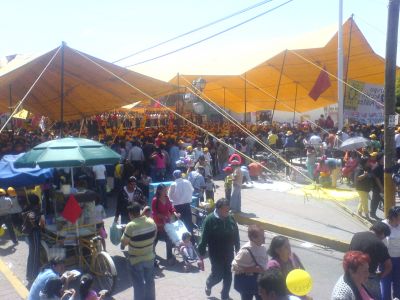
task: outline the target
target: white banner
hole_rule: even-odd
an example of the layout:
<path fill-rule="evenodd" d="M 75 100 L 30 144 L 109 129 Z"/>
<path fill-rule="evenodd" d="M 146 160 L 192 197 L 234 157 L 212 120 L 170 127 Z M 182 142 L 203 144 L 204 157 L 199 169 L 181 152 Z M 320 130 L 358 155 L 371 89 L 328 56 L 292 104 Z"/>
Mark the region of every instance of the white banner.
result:
<path fill-rule="evenodd" d="M 363 93 L 363 94 L 350 87 L 346 86 L 346 93 L 344 101 L 344 120 L 348 123 L 360 122 L 366 124 L 379 124 L 384 122 L 384 87 L 380 85 L 375 85 L 357 81 L 349 80 L 348 83 Z"/>

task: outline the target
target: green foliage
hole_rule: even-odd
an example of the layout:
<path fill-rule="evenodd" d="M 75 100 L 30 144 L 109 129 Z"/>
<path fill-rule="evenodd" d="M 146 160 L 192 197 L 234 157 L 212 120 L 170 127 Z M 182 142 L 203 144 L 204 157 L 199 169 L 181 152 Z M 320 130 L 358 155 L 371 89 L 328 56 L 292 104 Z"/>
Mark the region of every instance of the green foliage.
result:
<path fill-rule="evenodd" d="M 397 77 L 396 80 L 396 87 L 395 91 L 396 99 L 396 107 L 399 107 L 400 105 L 400 77 Z M 397 111 L 397 108 L 396 109 Z"/>

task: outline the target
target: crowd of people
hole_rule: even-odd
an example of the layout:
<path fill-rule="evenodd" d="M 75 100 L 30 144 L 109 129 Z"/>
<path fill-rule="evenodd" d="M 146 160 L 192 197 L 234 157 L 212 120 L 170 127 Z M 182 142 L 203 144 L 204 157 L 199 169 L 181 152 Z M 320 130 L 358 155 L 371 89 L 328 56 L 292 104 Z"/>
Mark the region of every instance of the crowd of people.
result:
<path fill-rule="evenodd" d="M 75 185 L 95 189 L 99 196 L 99 205 L 108 210 L 110 203 L 110 188 L 117 198 L 114 221 L 127 224 L 121 240 L 121 248 L 128 247 L 130 267 L 136 299 L 155 299 L 154 270 L 159 265 L 155 258 L 155 246 L 160 240 L 165 242 L 167 263 L 174 265 L 173 244 L 164 230 L 165 224 L 176 218 L 182 220 L 189 234 L 182 238 L 180 249 L 186 259 L 185 270 L 190 270 L 190 260 L 198 256 L 199 264 L 206 253 L 207 248 L 211 264 L 211 272 L 205 284 L 205 293 L 208 297 L 217 282 L 223 281 L 221 299 L 228 299 L 233 275 L 234 287 L 244 299 L 296 299 L 285 286 L 284 279 L 291 270 L 304 267 L 299 258 L 291 250 L 288 239 L 282 236 L 273 237 L 267 252 L 263 230 L 256 226 L 249 226 L 248 231 L 249 242 L 240 247 L 237 225 L 231 213 L 241 213 L 241 190 L 243 182 L 251 182 L 266 177 L 262 167 L 270 168 L 268 160 L 258 160 L 256 153 L 276 150 L 280 160 L 290 163 L 293 157 L 307 157 L 305 175 L 325 186 L 335 187 L 339 180 L 355 187 L 360 199 L 358 214 L 366 218 L 380 221 L 376 214 L 377 208 L 382 201 L 383 187 L 383 125 L 351 124 L 341 131 L 335 129 L 330 118 L 321 117 L 315 123 L 305 122 L 297 124 L 244 125 L 255 137 L 230 124 L 222 123 L 206 123 L 201 126 L 221 140 L 216 139 L 189 125 L 165 116 L 162 122 L 148 123 L 149 127 L 142 126 L 143 118 L 116 114 L 106 114 L 89 119 L 82 128 L 78 123 L 69 123 L 64 126 L 64 136 L 82 136 L 98 140 L 108 145 L 122 157 L 117 165 L 74 168 L 74 176 L 62 169 L 57 169 L 52 184 L 57 188 L 75 178 Z M 395 297 L 399 297 L 398 274 L 397 231 L 399 210 L 394 207 L 386 221 L 376 223 L 366 238 L 353 238 L 351 252 L 345 254 L 343 265 L 345 273 L 334 288 L 332 299 L 390 299 L 391 289 Z M 29 230 L 29 250 L 27 278 L 33 284 L 31 289 L 32 299 L 39 299 L 37 295 L 55 288 L 60 293 L 59 282 L 47 281 L 52 287 L 36 284 L 43 272 L 57 273 L 57 279 L 62 271 L 54 272 L 57 262 L 53 262 L 41 272 L 38 257 L 41 227 L 45 226 L 36 198 L 32 195 L 29 199 L 29 210 L 24 205 L 22 209 L 33 228 Z M 25 128 L 0 134 L 0 157 L 6 154 L 19 154 L 42 142 L 56 138 L 59 127 L 57 123 L 52 129 L 44 132 L 37 129 Z M 196 225 L 192 221 L 191 206 L 209 203 L 210 213 L 202 223 L 201 237 L 198 242 L 195 238 Z M 370 139 L 371 143 L 363 149 L 345 152 L 337 149 L 347 138 L 360 136 Z M 225 198 L 214 202 L 215 178 L 224 179 Z M 26 222 L 14 222 L 8 217 L 0 217 L 9 230 L 11 239 L 17 243 L 13 230 L 13 226 L 22 229 Z M 363 242 L 372 240 L 383 249 L 376 258 L 377 253 L 369 253 Z M 377 274 L 379 288 L 366 286 L 371 276 L 366 276 L 365 265 L 370 274 Z M 169 186 L 159 183 L 153 198 L 149 200 L 151 183 L 173 181 Z M 395 137 L 397 150 L 400 154 L 400 129 Z M 66 294 L 58 297 L 70 297 L 75 291 L 67 290 Z M 280 173 L 284 177 L 291 174 L 291 169 L 286 167 L 286 173 Z M 372 190 L 372 201 L 368 208 L 368 195 Z M 381 241 L 387 237 L 389 242 L 388 247 Z M 0 197 L 5 197 L 7 192 L 0 190 Z M 249 280 L 249 285 L 243 285 L 244 280 Z M 103 223 L 100 216 L 96 222 Z M 112 178 L 110 185 L 107 178 Z"/>

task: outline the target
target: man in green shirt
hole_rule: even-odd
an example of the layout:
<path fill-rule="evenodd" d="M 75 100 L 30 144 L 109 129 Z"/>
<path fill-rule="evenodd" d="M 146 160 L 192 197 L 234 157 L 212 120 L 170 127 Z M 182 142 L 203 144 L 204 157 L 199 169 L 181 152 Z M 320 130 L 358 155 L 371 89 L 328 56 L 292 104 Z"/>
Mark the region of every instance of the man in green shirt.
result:
<path fill-rule="evenodd" d="M 229 213 L 229 209 L 230 209 L 228 200 L 223 198 L 218 200 L 215 205 L 215 211 L 207 216 L 203 224 L 202 236 L 198 248 L 199 253 L 202 258 L 206 252 L 206 248 L 208 245 L 209 256 L 211 264 L 211 273 L 207 279 L 206 283 L 205 292 L 208 297 L 211 293 L 211 288 L 222 280 L 223 280 L 223 287 L 221 293 L 221 299 L 224 300 L 229 299 L 229 292 L 232 280 L 231 265 L 234 256 L 234 252 L 238 252 L 240 248 L 240 244 L 238 227 L 234 219 Z"/>
<path fill-rule="evenodd" d="M 127 225 L 121 239 L 121 243 L 124 248 L 128 244 L 128 251 L 131 275 L 133 283 L 134 293 L 134 300 L 155 300 L 154 268 L 154 263 L 155 255 L 153 250 L 153 246 L 157 231 L 157 227 L 152 219 L 145 216 L 141 216 L 140 211 L 141 209 L 139 203 L 134 203 L 128 207 L 128 212 L 131 220 Z"/>

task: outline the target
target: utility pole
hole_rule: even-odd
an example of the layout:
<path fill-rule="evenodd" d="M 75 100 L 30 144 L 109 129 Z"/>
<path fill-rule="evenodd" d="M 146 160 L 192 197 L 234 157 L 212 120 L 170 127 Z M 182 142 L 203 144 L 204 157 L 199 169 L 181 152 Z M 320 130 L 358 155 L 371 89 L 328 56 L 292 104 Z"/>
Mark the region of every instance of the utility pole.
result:
<path fill-rule="evenodd" d="M 396 70 L 397 41 L 399 17 L 399 8 L 400 0 L 389 0 L 388 11 L 387 36 L 386 45 L 385 78 L 385 83 L 384 112 L 385 116 L 384 123 L 384 152 L 385 156 L 384 161 L 385 168 L 384 179 L 384 210 L 386 217 L 390 208 L 395 205 L 395 193 L 393 180 L 390 172 L 395 163 L 396 156 L 395 147 L 394 132 L 396 124 L 395 123 L 396 118 L 395 113 L 396 101 L 395 92 Z"/>

